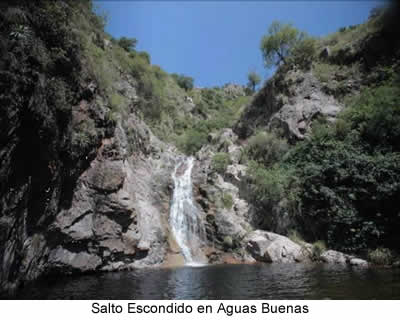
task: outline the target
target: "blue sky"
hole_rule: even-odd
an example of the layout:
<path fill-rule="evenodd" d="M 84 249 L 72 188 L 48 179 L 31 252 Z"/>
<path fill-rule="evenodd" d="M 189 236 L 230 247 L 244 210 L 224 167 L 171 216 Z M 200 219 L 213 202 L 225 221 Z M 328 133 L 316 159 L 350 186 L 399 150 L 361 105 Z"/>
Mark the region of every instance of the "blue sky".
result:
<path fill-rule="evenodd" d="M 224 84 L 229 82 L 246 84 L 248 71 L 257 71 L 264 79 L 270 75 L 263 66 L 259 45 L 262 37 L 273 20 L 291 23 L 298 28 L 314 36 L 322 36 L 334 32 L 341 27 L 361 23 L 366 20 L 371 9 L 382 1 L 257 1 L 253 2 L 247 1 L 207 1 L 203 2 L 187 1 L 174 2 L 170 1 L 95 1 L 100 10 L 108 13 L 108 24 L 105 30 L 116 38 L 123 36 L 138 38 L 137 49 L 149 52 L 153 64 L 159 65 L 168 72 L 182 73 L 194 77 L 196 86 L 207 87 Z"/>

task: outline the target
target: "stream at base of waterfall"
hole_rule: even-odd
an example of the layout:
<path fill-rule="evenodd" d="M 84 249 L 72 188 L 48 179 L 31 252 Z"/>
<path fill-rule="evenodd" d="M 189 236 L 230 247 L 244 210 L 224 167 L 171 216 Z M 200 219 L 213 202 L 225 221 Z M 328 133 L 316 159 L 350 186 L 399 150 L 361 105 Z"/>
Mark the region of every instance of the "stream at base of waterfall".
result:
<path fill-rule="evenodd" d="M 203 265 L 207 263 L 207 259 L 201 250 L 202 245 L 204 245 L 206 237 L 205 229 L 201 217 L 200 212 L 196 206 L 193 199 L 191 174 L 194 163 L 194 157 L 180 159 L 177 164 L 173 172 L 172 176 L 174 183 L 174 189 L 170 214 L 170 223 L 173 234 L 184 258 L 185 264 L 194 266 L 199 265 Z"/>

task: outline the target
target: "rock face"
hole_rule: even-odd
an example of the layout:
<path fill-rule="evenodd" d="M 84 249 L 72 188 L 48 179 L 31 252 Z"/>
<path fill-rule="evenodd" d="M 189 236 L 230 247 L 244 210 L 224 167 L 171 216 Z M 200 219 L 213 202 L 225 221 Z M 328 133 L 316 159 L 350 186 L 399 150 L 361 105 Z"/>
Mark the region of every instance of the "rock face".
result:
<path fill-rule="evenodd" d="M 304 248 L 285 237 L 271 232 L 256 230 L 246 236 L 245 241 L 247 244 L 247 249 L 256 260 L 266 262 L 290 263 L 299 262 L 304 262 L 310 259 L 308 251 Z"/>
<path fill-rule="evenodd" d="M 108 89 L 122 96 L 126 102 L 123 115 L 112 113 L 110 100 L 100 89 L 100 84 L 79 45 L 70 47 L 78 39 L 60 36 L 55 49 L 54 42 L 43 36 L 48 33 L 55 34 L 53 16 L 43 14 L 44 2 L 30 7 L 28 2 L 17 2 L 17 11 L 32 18 L 26 21 L 30 41 L 10 41 L 9 31 L 0 31 L 0 83 L 3 108 L 0 114 L 0 164 L 0 294 L 13 292 L 19 285 L 48 272 L 82 272 L 156 265 L 162 262 L 167 245 L 170 186 L 170 175 L 177 150 L 155 138 L 145 123 L 139 119 L 135 105 L 138 101 L 136 80 L 111 62 L 109 71 L 119 76 Z M 97 35 L 91 37 L 96 50 L 109 50 L 111 46 Z M 75 10 L 72 2 L 59 1 L 54 5 L 67 15 Z M 65 52 L 69 59 L 55 60 L 54 52 Z M 75 32 L 66 25 L 66 35 L 71 36 Z M 29 31 L 39 29 L 44 32 L 38 34 Z M 7 20 L 5 28 L 15 25 Z M 56 73 L 45 66 L 56 67 Z"/>
<path fill-rule="evenodd" d="M 368 262 L 362 259 L 336 251 L 332 250 L 328 250 L 321 254 L 320 259 L 322 261 L 326 263 L 333 264 L 348 265 L 358 267 L 368 267 Z"/>
<path fill-rule="evenodd" d="M 295 69 L 280 71 L 257 93 L 252 102 L 247 108 L 233 130 L 238 134 L 240 138 L 246 138 L 253 134 L 256 128 L 270 129 L 280 129 L 290 141 L 302 140 L 311 129 L 311 125 L 313 120 L 320 116 L 324 116 L 329 120 L 334 120 L 338 112 L 342 109 L 342 105 L 333 97 L 325 93 L 323 87 L 316 77 L 310 72 L 306 72 Z"/>
<path fill-rule="evenodd" d="M 245 199 L 241 196 L 241 184 L 246 184 L 245 179 L 241 179 L 245 176 L 246 167 L 238 164 L 241 152 L 241 148 L 237 143 L 237 137 L 231 129 L 223 129 L 220 133 L 209 137 L 212 144 L 204 146 L 196 155 L 197 160 L 193 170 L 193 179 L 194 195 L 199 206 L 206 218 L 205 223 L 209 249 L 207 251 L 209 259 L 211 263 L 224 263 L 224 261 L 236 261 L 249 262 L 254 260 L 251 257 L 244 249 L 244 245 L 243 240 L 247 233 L 252 230 L 251 222 L 252 218 L 252 213 L 249 205 Z M 218 152 L 227 152 L 231 160 L 231 164 L 227 169 L 225 173 L 218 173 L 213 170 L 211 163 L 213 156 Z"/>
<path fill-rule="evenodd" d="M 162 263 L 166 249 L 168 229 L 170 171 L 174 164 L 174 150 L 162 143 L 154 137 L 144 123 L 137 121 L 136 126 L 141 127 L 148 134 L 143 137 L 153 149 L 147 150 L 147 154 L 138 153 L 123 160 L 123 156 L 126 152 L 127 142 L 124 138 L 124 132 L 117 132 L 122 129 L 117 127 L 115 136 L 104 141 L 98 152 L 98 156 L 91 164 L 90 168 L 82 174 L 74 191 L 71 208 L 60 211 L 51 227 L 53 236 L 62 239 L 62 244 L 51 251 L 47 267 L 49 271 L 57 271 L 68 272 L 72 270 L 84 271 L 91 270 L 112 270 L 150 265 L 156 265 Z M 88 266 L 81 262 L 87 259 Z M 166 152 L 159 151 L 162 146 Z M 62 258 L 64 253 L 68 258 Z"/>

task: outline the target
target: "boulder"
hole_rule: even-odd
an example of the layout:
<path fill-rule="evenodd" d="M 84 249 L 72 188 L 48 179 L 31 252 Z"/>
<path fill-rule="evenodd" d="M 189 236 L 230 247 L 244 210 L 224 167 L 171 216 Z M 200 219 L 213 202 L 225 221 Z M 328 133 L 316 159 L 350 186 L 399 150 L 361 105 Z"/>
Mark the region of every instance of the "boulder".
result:
<path fill-rule="evenodd" d="M 286 237 L 270 232 L 258 230 L 252 232 L 246 237 L 247 245 L 247 249 L 256 260 L 267 262 L 292 263 L 306 261 L 309 257 L 307 251 L 303 249 L 303 248 Z"/>
<path fill-rule="evenodd" d="M 344 254 L 340 252 L 333 250 L 328 250 L 321 254 L 320 258 L 322 262 L 333 264 L 346 264 L 347 260 L 347 255 Z"/>
<path fill-rule="evenodd" d="M 349 264 L 352 266 L 362 267 L 366 267 L 368 266 L 368 262 L 362 259 L 358 258 L 352 258 L 349 260 Z"/>

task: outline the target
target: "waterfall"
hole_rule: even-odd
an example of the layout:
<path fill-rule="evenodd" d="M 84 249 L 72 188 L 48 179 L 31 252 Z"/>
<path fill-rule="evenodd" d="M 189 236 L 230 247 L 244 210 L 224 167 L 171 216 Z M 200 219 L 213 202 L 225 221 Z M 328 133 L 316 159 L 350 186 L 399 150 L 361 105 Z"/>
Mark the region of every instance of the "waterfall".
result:
<path fill-rule="evenodd" d="M 203 264 L 207 261 L 200 248 L 205 239 L 205 229 L 201 219 L 199 210 L 196 207 L 193 200 L 191 175 L 194 162 L 193 156 L 179 161 L 174 170 L 172 176 L 174 183 L 174 189 L 170 215 L 170 224 L 177 243 L 181 249 L 182 254 L 185 260 L 185 264 L 192 265 Z"/>

